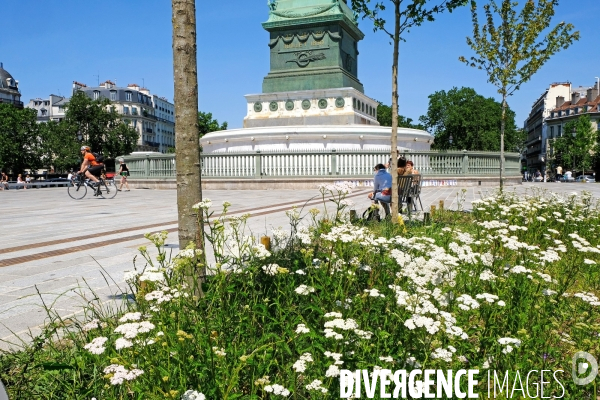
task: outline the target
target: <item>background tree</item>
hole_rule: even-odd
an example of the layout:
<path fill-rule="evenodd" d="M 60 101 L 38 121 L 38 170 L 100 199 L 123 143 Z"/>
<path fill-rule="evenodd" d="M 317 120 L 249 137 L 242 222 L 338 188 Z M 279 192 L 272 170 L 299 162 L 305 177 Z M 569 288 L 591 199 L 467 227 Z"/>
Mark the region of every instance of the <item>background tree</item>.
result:
<path fill-rule="evenodd" d="M 195 0 L 172 0 L 172 8 L 174 84 L 175 117 L 176 121 L 176 163 L 179 248 L 184 249 L 189 243 L 195 243 L 197 248 L 204 249 L 203 240 L 203 231 L 202 212 L 197 212 L 191 207 L 202 200 L 200 152 L 198 124 L 198 91 L 197 68 L 196 17 Z M 198 289 L 195 271 L 190 271 L 189 275 L 191 284 Z"/>
<path fill-rule="evenodd" d="M 498 88 L 498 92 L 502 97 L 502 114 L 500 136 L 500 187 L 503 188 L 504 150 L 504 139 L 507 104 L 507 99 L 535 74 L 555 53 L 570 46 L 573 42 L 579 39 L 579 31 L 572 33 L 574 26 L 561 22 L 549 31 L 544 38 L 538 41 L 540 36 L 550 25 L 558 0 L 538 0 L 537 6 L 533 0 L 527 0 L 519 15 L 514 9 L 519 3 L 512 0 L 502 0 L 500 6 L 493 0 L 483 6 L 487 22 L 480 27 L 478 20 L 477 5 L 475 0 L 471 0 L 471 8 L 473 27 L 473 38 L 467 37 L 467 43 L 477 55 L 468 59 L 462 56 L 458 59 L 470 66 L 485 70 L 488 76 L 488 81 Z M 495 17 L 499 19 L 497 27 Z"/>
<path fill-rule="evenodd" d="M 39 137 L 41 138 L 42 158 L 44 166 L 48 167 L 53 166 L 56 172 L 63 171 L 78 167 L 81 162 L 81 158 L 79 150 L 81 145 L 76 136 L 69 128 L 68 124 L 64 121 L 58 122 L 52 120 L 47 122 L 39 124 Z"/>
<path fill-rule="evenodd" d="M 584 114 L 577 119 L 568 122 L 564 125 L 563 136 L 556 139 L 552 142 L 553 151 L 562 161 L 563 167 L 572 169 L 573 171 L 582 171 L 584 175 L 586 170 L 590 170 L 593 164 L 594 158 L 594 151 L 598 145 L 596 143 L 598 132 L 595 131 L 588 115 Z"/>
<path fill-rule="evenodd" d="M 198 128 L 199 136 L 201 137 L 208 133 L 222 130 L 226 130 L 228 126 L 228 122 L 224 122 L 221 126 L 218 121 L 219 120 L 213 119 L 212 113 L 209 112 L 207 113 L 200 111 L 198 111 Z"/>
<path fill-rule="evenodd" d="M 381 126 L 392 126 L 392 111 L 391 107 L 380 102 L 377 108 L 377 119 Z M 398 114 L 398 127 L 401 127 L 417 129 L 426 129 L 422 124 L 414 124 L 412 119 Z"/>
<path fill-rule="evenodd" d="M 0 103 L 0 169 L 11 172 L 10 176 L 15 178 L 18 173 L 23 173 L 26 168 L 33 169 L 40 168 L 43 164 L 42 160 L 41 141 L 39 135 L 38 127 L 36 122 L 37 114 L 36 110 L 27 108 L 19 109 L 9 104 L 4 103 Z"/>
<path fill-rule="evenodd" d="M 392 85 L 392 118 L 391 147 L 392 159 L 396 160 L 398 156 L 397 147 L 398 107 L 398 76 L 399 42 L 404 39 L 403 35 L 409 32 L 411 28 L 419 26 L 426 21 L 434 21 L 436 15 L 447 10 L 451 12 L 454 8 L 466 4 L 466 0 L 379 0 L 371 7 L 371 0 L 352 0 L 352 9 L 365 18 L 372 20 L 374 24 L 374 31 L 383 31 L 391 40 L 393 44 Z M 397 175 L 392 173 L 392 197 L 391 206 L 393 223 L 397 223 L 398 209 Z M 386 4 L 391 4 L 393 11 L 394 19 L 393 30 L 388 29 L 386 21 L 380 14 L 386 10 Z"/>
<path fill-rule="evenodd" d="M 132 127 L 121 120 L 121 115 L 110 107 L 111 103 L 108 99 L 104 98 L 93 100 L 82 92 L 75 92 L 66 106 L 64 131 L 64 135 L 71 140 L 77 140 L 78 131 L 81 135 L 83 143 L 89 145 L 94 152 L 102 153 L 106 157 L 111 159 L 121 155 L 130 153 L 134 150 L 140 134 Z"/>
<path fill-rule="evenodd" d="M 441 90 L 430 95 L 427 114 L 420 117 L 420 122 L 436 137 L 432 148 L 446 150 L 451 148 L 460 150 L 481 151 L 500 151 L 500 135 L 502 112 L 502 105 L 492 98 L 486 98 L 476 93 L 475 89 L 464 87 L 459 89 L 455 87 L 448 91 Z M 522 131 L 517 129 L 515 122 L 515 113 L 507 108 L 505 127 L 505 148 L 514 149 L 522 147 L 524 139 Z M 452 145 L 449 139 L 452 135 Z"/>

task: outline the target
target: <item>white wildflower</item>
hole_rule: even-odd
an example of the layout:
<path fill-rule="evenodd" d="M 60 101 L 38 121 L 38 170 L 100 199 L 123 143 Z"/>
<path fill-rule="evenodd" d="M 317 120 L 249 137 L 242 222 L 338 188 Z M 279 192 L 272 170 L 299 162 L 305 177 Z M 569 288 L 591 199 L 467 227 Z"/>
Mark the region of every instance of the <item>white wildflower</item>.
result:
<path fill-rule="evenodd" d="M 93 339 L 91 343 L 84 345 L 84 349 L 88 350 L 90 353 L 98 355 L 104 353 L 105 349 L 104 344 L 109 339 L 106 337 L 100 337 Z"/>

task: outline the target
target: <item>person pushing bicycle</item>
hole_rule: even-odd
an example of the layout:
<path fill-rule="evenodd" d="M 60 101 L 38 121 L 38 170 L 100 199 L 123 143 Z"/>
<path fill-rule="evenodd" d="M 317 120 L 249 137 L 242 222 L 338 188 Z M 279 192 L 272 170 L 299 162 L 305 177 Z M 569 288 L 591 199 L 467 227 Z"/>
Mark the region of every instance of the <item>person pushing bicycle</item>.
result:
<path fill-rule="evenodd" d="M 91 152 L 91 148 L 88 146 L 81 146 L 80 150 L 83 156 L 83 161 L 80 168 L 79 174 L 83 174 L 97 185 L 99 182 L 98 178 L 104 168 L 104 164 L 97 161 L 95 156 Z"/>

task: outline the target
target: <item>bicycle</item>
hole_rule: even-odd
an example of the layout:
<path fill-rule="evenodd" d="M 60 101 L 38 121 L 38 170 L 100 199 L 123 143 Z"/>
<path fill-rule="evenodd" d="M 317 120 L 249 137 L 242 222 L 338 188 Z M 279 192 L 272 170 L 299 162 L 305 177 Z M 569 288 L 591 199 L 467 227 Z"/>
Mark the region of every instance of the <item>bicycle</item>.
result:
<path fill-rule="evenodd" d="M 73 177 L 67 188 L 68 193 L 70 197 L 76 200 L 83 199 L 86 195 L 88 186 L 92 188 L 97 196 L 110 199 L 115 197 L 117 193 L 117 187 L 114 179 L 106 179 L 101 176 L 99 179 L 98 183 L 92 182 L 83 175 L 78 174 L 73 176 Z"/>

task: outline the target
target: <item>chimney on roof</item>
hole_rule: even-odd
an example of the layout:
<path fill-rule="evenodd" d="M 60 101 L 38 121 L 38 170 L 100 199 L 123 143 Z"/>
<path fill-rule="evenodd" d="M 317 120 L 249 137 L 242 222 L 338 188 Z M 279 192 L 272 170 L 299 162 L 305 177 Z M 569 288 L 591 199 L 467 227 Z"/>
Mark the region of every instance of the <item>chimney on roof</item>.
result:
<path fill-rule="evenodd" d="M 557 96 L 556 99 L 556 107 L 559 107 L 563 105 L 565 101 L 564 97 L 562 96 Z"/>
<path fill-rule="evenodd" d="M 571 104 L 576 104 L 580 99 L 580 93 L 578 92 L 573 92 L 572 95 L 572 100 Z"/>
<path fill-rule="evenodd" d="M 3 62 L 0 62 L 0 68 L 4 69 L 3 68 Z"/>
<path fill-rule="evenodd" d="M 597 96 L 598 98 L 598 89 L 595 84 L 594 87 L 588 88 L 587 93 L 587 101 L 590 102 L 596 99 Z"/>

